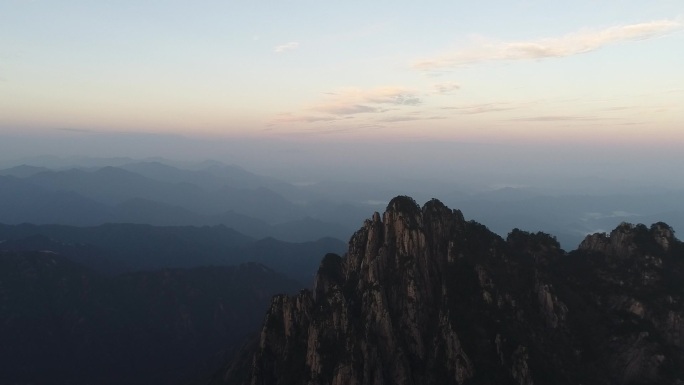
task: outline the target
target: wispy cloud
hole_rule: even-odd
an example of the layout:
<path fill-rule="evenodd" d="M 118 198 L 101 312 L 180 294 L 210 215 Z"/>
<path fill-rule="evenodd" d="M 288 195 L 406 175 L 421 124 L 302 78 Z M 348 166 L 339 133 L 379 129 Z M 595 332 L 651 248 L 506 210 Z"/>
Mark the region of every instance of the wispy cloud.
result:
<path fill-rule="evenodd" d="M 629 110 L 633 110 L 637 109 L 633 106 L 615 106 L 611 107 L 608 107 L 600 109 L 598 110 L 603 111 L 620 111 Z"/>
<path fill-rule="evenodd" d="M 274 119 L 275 122 L 280 123 L 296 123 L 301 122 L 305 123 L 322 122 L 326 122 L 330 121 L 339 120 L 337 118 L 328 116 L 323 116 L 301 115 L 294 115 L 289 113 L 281 114 Z"/>
<path fill-rule="evenodd" d="M 514 121 L 539 122 L 547 122 L 570 121 L 592 121 L 603 120 L 608 119 L 594 116 L 568 115 L 555 115 L 551 116 L 539 116 L 527 117 L 510 119 Z"/>
<path fill-rule="evenodd" d="M 344 88 L 334 92 L 326 93 L 325 100 L 309 108 L 314 111 L 337 115 L 344 115 L 364 113 L 372 113 L 385 112 L 394 107 L 405 106 L 415 106 L 422 103 L 416 91 L 401 87 L 379 87 L 370 89 L 350 88 Z"/>
<path fill-rule="evenodd" d="M 338 133 L 360 131 L 385 127 L 383 124 L 416 120 L 437 119 L 442 117 L 423 117 L 421 109 L 415 108 L 422 104 L 419 91 L 404 87 L 396 86 L 386 86 L 371 88 L 346 87 L 322 93 L 319 101 L 304 107 L 301 110 L 279 114 L 269 122 L 273 125 L 283 125 L 293 127 L 299 132 L 313 132 Z M 307 124 L 307 128 L 303 128 L 299 123 Z"/>
<path fill-rule="evenodd" d="M 409 121 L 424 120 L 425 118 L 414 116 L 389 116 L 391 117 L 387 117 L 376 120 L 379 122 L 388 122 L 386 123 L 402 122 Z"/>
<path fill-rule="evenodd" d="M 488 103 L 468 105 L 463 106 L 447 107 L 442 107 L 442 109 L 455 111 L 457 113 L 466 115 L 487 113 L 494 112 L 504 111 L 516 109 L 522 107 L 519 105 L 514 105 L 510 103 L 501 102 L 497 103 Z"/>
<path fill-rule="evenodd" d="M 274 50 L 275 53 L 281 53 L 298 49 L 300 45 L 298 42 L 287 42 L 289 43 L 282 44 L 275 47 Z"/>
<path fill-rule="evenodd" d="M 460 85 L 454 82 L 445 82 L 441 83 L 438 83 L 433 85 L 434 88 L 436 93 L 441 94 L 448 94 L 461 88 Z"/>
<path fill-rule="evenodd" d="M 314 110 L 321 112 L 338 115 L 345 115 L 376 112 L 379 110 L 378 108 L 366 105 L 358 104 L 354 104 L 350 105 L 346 104 L 326 104 L 315 107 Z"/>
<path fill-rule="evenodd" d="M 434 70 L 460 66 L 479 62 L 501 60 L 515 60 L 538 59 L 569 56 L 593 51 L 609 45 L 623 42 L 644 40 L 659 37 L 671 32 L 684 28 L 682 22 L 671 20 L 660 20 L 649 22 L 618 26 L 602 29 L 585 29 L 560 37 L 545 38 L 531 41 L 500 42 L 483 40 L 471 48 L 445 54 L 432 58 L 421 60 L 413 64 L 413 68 L 421 70 Z"/>
<path fill-rule="evenodd" d="M 413 114 L 415 115 L 405 115 L 391 116 L 380 118 L 375 121 L 380 122 L 387 123 L 404 122 L 408 121 L 431 120 L 436 120 L 447 119 L 443 116 L 433 116 L 425 117 Z"/>

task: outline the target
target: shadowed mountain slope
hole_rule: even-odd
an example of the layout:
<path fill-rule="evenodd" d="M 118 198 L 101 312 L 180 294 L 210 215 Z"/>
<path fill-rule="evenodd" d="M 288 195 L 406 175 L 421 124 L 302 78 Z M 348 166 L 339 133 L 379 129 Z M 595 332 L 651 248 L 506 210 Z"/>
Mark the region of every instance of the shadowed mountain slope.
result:
<path fill-rule="evenodd" d="M 298 284 L 259 264 L 246 264 L 236 267 L 218 267 L 168 270 L 127 274 L 115 277 L 104 276 L 74 263 L 60 255 L 48 252 L 0 252 L 0 357 L 3 369 L 0 373 L 0 384 L 170 384 L 177 383 L 217 366 L 224 354 L 237 346 L 247 333 L 256 330 L 273 294 L 293 292 Z"/>
<path fill-rule="evenodd" d="M 222 225 L 197 227 L 189 226 L 165 227 L 129 224 L 109 224 L 93 227 L 80 227 L 56 225 L 0 225 L 0 242 L 0 250 L 48 250 L 73 254 L 80 263 L 109 272 L 107 266 L 117 267 L 112 272 L 118 272 L 122 270 L 151 270 L 163 268 L 232 265 L 248 262 L 262 263 L 307 285 L 312 281 L 321 256 L 328 252 L 341 252 L 345 246 L 344 242 L 331 238 L 323 238 L 313 242 L 291 243 L 269 238 L 257 240 L 239 233 Z"/>

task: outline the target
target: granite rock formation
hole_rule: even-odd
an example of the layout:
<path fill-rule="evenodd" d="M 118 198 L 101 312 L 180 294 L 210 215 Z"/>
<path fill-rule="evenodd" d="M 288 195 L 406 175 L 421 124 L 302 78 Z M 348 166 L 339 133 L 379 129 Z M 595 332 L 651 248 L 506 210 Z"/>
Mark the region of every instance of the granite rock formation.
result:
<path fill-rule="evenodd" d="M 622 224 L 609 234 L 588 235 L 577 250 L 566 253 L 551 235 L 513 230 L 505 240 L 474 221 L 466 221 L 460 211 L 447 208 L 435 199 L 420 207 L 410 197 L 393 198 L 383 215 L 376 213 L 351 238 L 346 256 L 327 254 L 321 263 L 312 291 L 302 290 L 298 295 L 274 297 L 260 333 L 238 355 L 208 382 L 218 384 L 330 384 L 334 385 L 427 384 L 684 384 L 684 246 L 664 222 L 651 226 Z"/>

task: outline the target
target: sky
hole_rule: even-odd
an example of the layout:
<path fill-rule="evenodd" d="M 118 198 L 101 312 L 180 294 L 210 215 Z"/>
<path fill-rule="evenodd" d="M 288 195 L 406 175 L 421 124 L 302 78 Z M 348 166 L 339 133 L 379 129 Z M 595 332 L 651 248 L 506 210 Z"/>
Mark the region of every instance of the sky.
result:
<path fill-rule="evenodd" d="M 621 160 L 638 150 L 646 158 L 665 153 L 674 163 L 684 140 L 684 3 L 680 0 L 474 1 L 178 1 L 96 1 L 0 0 L 0 133 L 6 144 L 3 150 L 19 156 L 21 151 L 54 152 L 65 143 L 78 143 L 73 151 L 87 152 L 90 137 L 109 144 L 112 137 L 184 139 L 196 142 L 262 143 L 262 155 L 274 152 L 266 143 L 285 143 L 289 146 L 344 143 L 372 149 L 373 143 L 407 142 L 489 145 L 492 157 L 504 146 L 516 146 L 518 156 L 545 146 L 571 152 L 573 146 L 598 150 L 623 148 Z M 447 150 L 440 150 L 439 162 L 449 162 Z M 126 146 L 100 148 L 125 153 Z M 430 148 L 419 156 L 431 156 Z"/>

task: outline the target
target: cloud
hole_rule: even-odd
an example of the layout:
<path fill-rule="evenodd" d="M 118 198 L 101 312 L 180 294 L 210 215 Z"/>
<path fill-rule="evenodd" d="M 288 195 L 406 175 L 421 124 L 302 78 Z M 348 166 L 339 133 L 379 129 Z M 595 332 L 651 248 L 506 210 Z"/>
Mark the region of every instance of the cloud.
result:
<path fill-rule="evenodd" d="M 389 123 L 398 122 L 413 121 L 420 120 L 424 120 L 425 118 L 418 117 L 414 116 L 392 116 L 390 117 L 383 118 L 376 120 L 379 122 L 385 122 Z"/>
<path fill-rule="evenodd" d="M 441 94 L 447 94 L 453 91 L 455 91 L 461 88 L 460 85 L 454 82 L 445 82 L 441 83 L 438 83 L 433 85 L 434 88 L 436 93 Z"/>
<path fill-rule="evenodd" d="M 658 37 L 683 28 L 682 22 L 669 20 L 660 20 L 649 22 L 618 26 L 598 30 L 592 29 L 586 29 L 560 37 L 547 38 L 531 41 L 497 42 L 491 41 L 481 41 L 475 47 L 422 60 L 414 63 L 412 67 L 419 70 L 430 70 L 441 69 L 486 61 L 539 59 L 569 56 L 593 51 L 609 45 L 623 42 L 644 40 Z"/>
<path fill-rule="evenodd" d="M 365 105 L 359 104 L 354 104 L 350 105 L 346 104 L 325 104 L 313 108 L 317 111 L 331 114 L 342 115 L 377 112 L 378 110 L 377 108 Z"/>
<path fill-rule="evenodd" d="M 320 122 L 324 122 L 338 120 L 337 118 L 331 117 L 315 116 L 301 115 L 301 116 L 289 114 L 290 113 L 280 114 L 274 121 L 280 123 L 293 123 L 302 122 L 307 123 Z"/>
<path fill-rule="evenodd" d="M 415 106 L 423 103 L 415 91 L 401 87 L 379 87 L 370 89 L 350 88 L 345 88 L 332 92 L 325 93 L 325 100 L 309 109 L 316 111 L 338 115 L 344 115 L 366 113 L 378 113 L 385 112 L 403 106 Z"/>
<path fill-rule="evenodd" d="M 367 89 L 351 88 L 344 88 L 334 93 L 334 96 L 339 99 L 345 100 L 357 100 L 369 103 L 403 105 L 415 105 L 421 103 L 415 92 L 403 87 L 378 87 L 376 88 Z"/>
<path fill-rule="evenodd" d="M 415 117 L 420 113 L 415 107 L 423 103 L 418 92 L 409 88 L 394 86 L 364 88 L 348 87 L 322 93 L 321 100 L 308 106 L 297 112 L 290 112 L 277 115 L 270 123 L 275 124 L 314 123 L 308 128 L 312 130 L 323 129 L 328 133 L 345 127 L 344 131 L 382 127 L 378 123 L 426 119 L 421 117 Z M 398 111 L 395 116 L 386 116 L 392 111 Z M 378 115 L 387 119 L 378 119 Z M 364 123 L 367 125 L 358 125 Z"/>
<path fill-rule="evenodd" d="M 479 104 L 462 106 L 454 107 L 442 107 L 442 109 L 447 110 L 453 110 L 460 114 L 469 115 L 474 114 L 478 114 L 511 110 L 521 107 L 513 105 L 510 103 L 485 103 L 483 104 Z"/>
<path fill-rule="evenodd" d="M 282 44 L 275 47 L 274 50 L 275 53 L 281 53 L 298 49 L 300 44 L 297 42 L 287 42 L 289 43 Z"/>
<path fill-rule="evenodd" d="M 568 121 L 591 121 L 604 120 L 607 118 L 602 118 L 591 116 L 578 116 L 562 115 L 557 116 L 539 116 L 520 118 L 512 119 L 510 120 L 516 121 L 539 122 L 545 122 Z"/>

